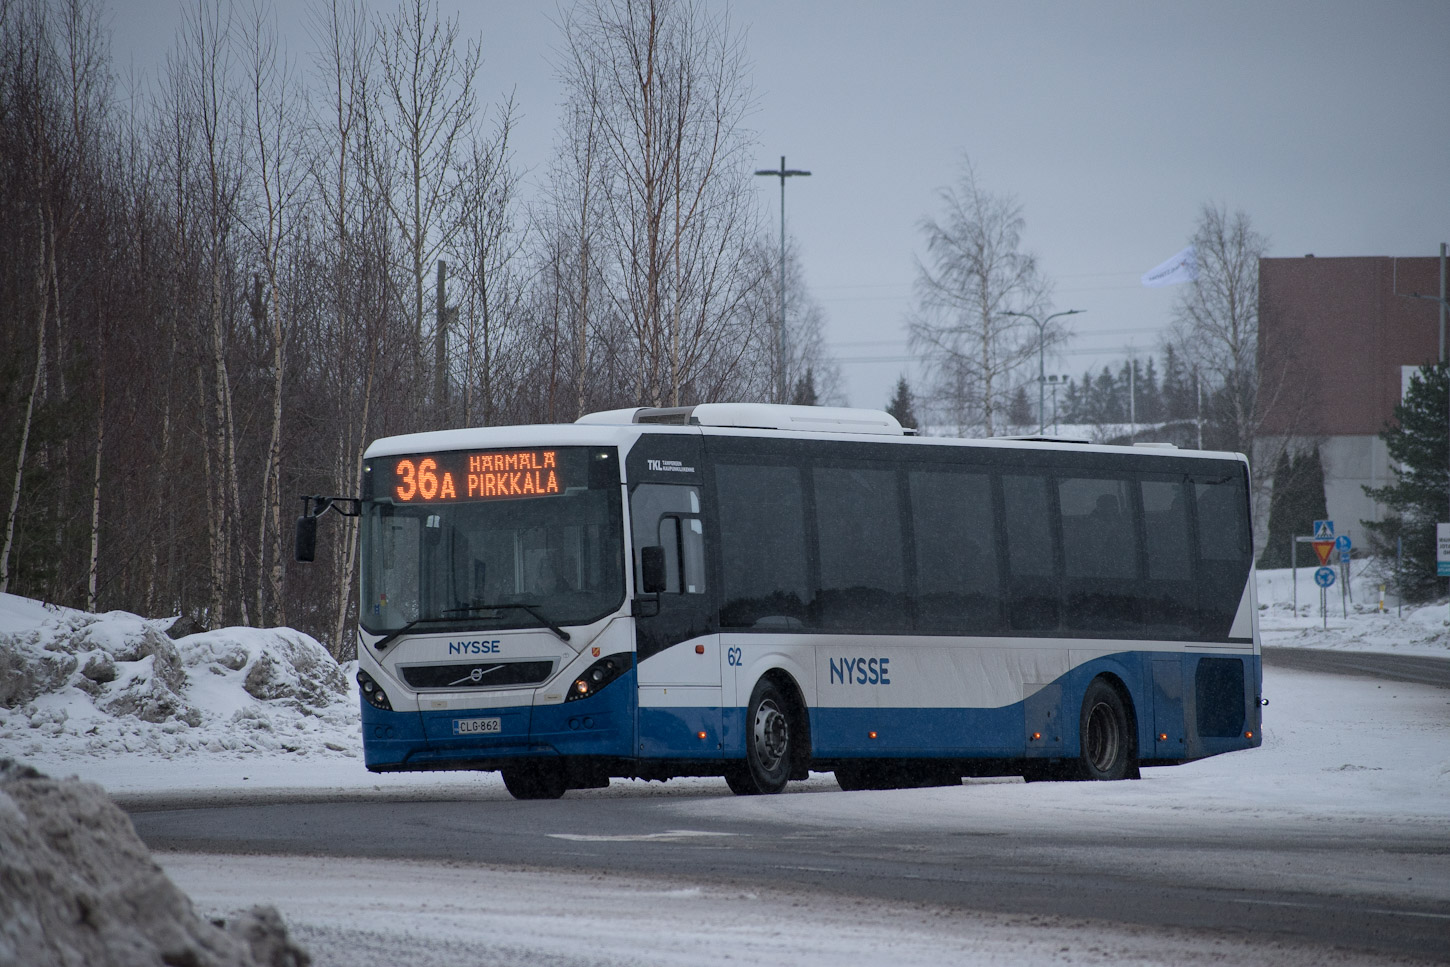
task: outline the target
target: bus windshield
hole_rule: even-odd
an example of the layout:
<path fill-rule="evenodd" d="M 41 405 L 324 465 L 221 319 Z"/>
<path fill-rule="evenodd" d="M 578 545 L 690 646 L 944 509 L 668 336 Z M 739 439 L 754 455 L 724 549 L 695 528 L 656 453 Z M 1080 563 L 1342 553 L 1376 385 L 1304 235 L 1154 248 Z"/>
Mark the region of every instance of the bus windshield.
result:
<path fill-rule="evenodd" d="M 482 628 L 553 627 L 590 623 L 618 608 L 624 596 L 623 546 L 617 460 L 612 451 L 583 448 L 558 448 L 546 450 L 418 455 L 374 459 L 366 466 L 362 529 L 361 625 L 372 634 L 389 634 L 414 624 L 464 625 Z"/>

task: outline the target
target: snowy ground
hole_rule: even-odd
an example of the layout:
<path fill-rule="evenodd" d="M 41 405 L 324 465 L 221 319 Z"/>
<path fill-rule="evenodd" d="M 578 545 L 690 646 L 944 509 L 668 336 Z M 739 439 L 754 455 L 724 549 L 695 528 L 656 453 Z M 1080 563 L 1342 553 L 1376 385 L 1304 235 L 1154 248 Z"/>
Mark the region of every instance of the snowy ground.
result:
<path fill-rule="evenodd" d="M 219 865 L 214 857 L 167 853 L 162 864 L 203 910 L 225 914 L 260 901 L 276 903 L 319 964 L 631 964 L 708 965 L 786 960 L 798 964 L 1053 964 L 1392 963 L 1320 950 L 1292 950 L 1215 936 L 1053 920 L 953 913 L 926 906 L 850 902 L 772 891 L 746 893 L 695 883 L 398 862 L 239 857 Z M 445 793 L 479 801 L 508 797 L 495 774 L 373 775 L 363 770 L 351 673 L 323 688 L 309 686 L 315 644 L 295 633 L 226 629 L 159 644 L 160 623 L 125 615 L 84 616 L 0 595 L 0 680 L 7 674 L 5 647 L 50 661 L 55 687 L 0 713 L 0 755 L 15 756 L 44 771 L 98 781 L 120 799 L 270 795 L 307 790 L 405 797 Z M 1244 820 L 1393 824 L 1450 835 L 1450 692 L 1427 687 L 1285 671 L 1266 668 L 1264 747 L 1175 768 L 1148 770 L 1143 782 L 1083 785 L 975 781 L 951 788 L 862 793 L 838 793 L 830 776 L 818 776 L 768 803 L 772 815 L 798 827 L 1016 829 L 1023 816 L 1128 830 L 1184 816 L 1229 827 Z M 1450 656 L 1446 605 L 1378 614 L 1374 580 L 1357 574 L 1347 618 L 1333 589 L 1326 632 L 1310 568 L 1298 571 L 1300 610 L 1292 611 L 1288 571 L 1260 574 L 1260 618 L 1265 645 Z M 569 796 L 667 797 L 680 829 L 698 828 L 703 816 L 749 815 L 762 801 L 730 797 L 721 780 L 698 779 L 659 784 L 625 783 Z M 1445 896 L 1450 870 L 1415 870 L 1426 896 Z M 76 684 L 104 655 L 116 666 L 113 680 Z M 54 667 L 63 657 L 76 660 L 63 683 Z"/>

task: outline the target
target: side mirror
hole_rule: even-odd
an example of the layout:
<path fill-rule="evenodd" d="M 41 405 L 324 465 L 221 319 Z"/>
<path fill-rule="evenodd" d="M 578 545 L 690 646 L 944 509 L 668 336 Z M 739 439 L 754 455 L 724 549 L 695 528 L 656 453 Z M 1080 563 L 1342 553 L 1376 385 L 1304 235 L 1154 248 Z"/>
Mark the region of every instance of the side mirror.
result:
<path fill-rule="evenodd" d="M 304 515 L 298 518 L 296 524 L 294 554 L 295 560 L 299 562 L 313 562 L 315 558 L 315 550 L 317 530 L 317 517 Z"/>
<path fill-rule="evenodd" d="M 640 548 L 641 578 L 642 588 L 645 593 L 659 593 L 664 591 L 666 587 L 666 572 L 664 547 L 657 545 Z"/>

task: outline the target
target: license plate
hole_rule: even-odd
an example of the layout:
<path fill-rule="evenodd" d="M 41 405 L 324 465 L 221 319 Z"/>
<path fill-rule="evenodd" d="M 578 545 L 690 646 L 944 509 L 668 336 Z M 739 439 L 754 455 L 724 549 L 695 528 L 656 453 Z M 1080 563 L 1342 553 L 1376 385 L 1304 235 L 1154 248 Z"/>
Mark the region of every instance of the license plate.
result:
<path fill-rule="evenodd" d="M 462 719 L 453 720 L 453 735 L 494 734 L 501 733 L 501 718 L 488 718 Z"/>

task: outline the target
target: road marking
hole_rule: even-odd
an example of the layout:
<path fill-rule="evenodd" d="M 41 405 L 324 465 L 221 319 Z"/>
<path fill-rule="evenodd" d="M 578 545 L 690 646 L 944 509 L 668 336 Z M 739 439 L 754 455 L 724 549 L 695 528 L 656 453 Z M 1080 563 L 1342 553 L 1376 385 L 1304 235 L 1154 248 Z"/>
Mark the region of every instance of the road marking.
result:
<path fill-rule="evenodd" d="M 546 835 L 552 838 L 578 842 L 671 842 L 694 838 L 735 836 L 735 833 L 685 830 L 672 830 L 664 832 L 648 834 L 593 835 L 589 834 L 554 833 Z"/>

